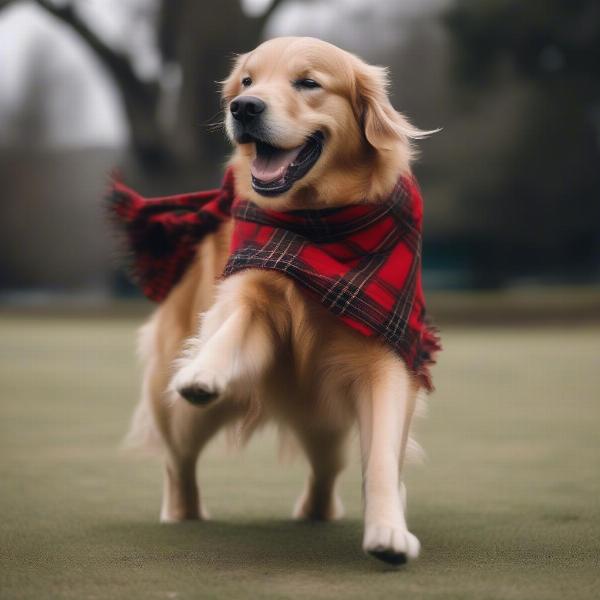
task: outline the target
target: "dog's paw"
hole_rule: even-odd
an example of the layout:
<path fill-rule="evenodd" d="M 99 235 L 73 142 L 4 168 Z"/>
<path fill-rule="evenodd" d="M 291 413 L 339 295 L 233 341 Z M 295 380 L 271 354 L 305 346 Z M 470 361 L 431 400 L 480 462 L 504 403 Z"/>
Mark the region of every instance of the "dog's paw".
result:
<path fill-rule="evenodd" d="M 192 384 L 177 389 L 177 392 L 186 400 L 190 403 L 196 405 L 205 405 L 211 402 L 217 398 L 220 393 L 216 390 L 211 390 L 196 384 Z"/>
<path fill-rule="evenodd" d="M 374 524 L 366 526 L 363 542 L 363 550 L 369 554 L 389 564 L 398 566 L 403 564 L 418 557 L 420 550 L 420 542 L 414 535 L 404 528 L 395 528 L 388 525 L 380 525 Z"/>
<path fill-rule="evenodd" d="M 171 388 L 193 405 L 204 405 L 210 403 L 224 392 L 226 385 L 226 377 L 210 368 L 204 367 L 199 367 L 195 361 L 180 369 L 176 374 L 171 383 Z"/>
<path fill-rule="evenodd" d="M 344 516 L 345 510 L 342 502 L 338 495 L 334 494 L 329 498 L 325 500 L 317 500 L 305 491 L 298 499 L 295 504 L 293 511 L 293 518 L 297 520 L 306 520 L 325 521 L 338 520 Z"/>

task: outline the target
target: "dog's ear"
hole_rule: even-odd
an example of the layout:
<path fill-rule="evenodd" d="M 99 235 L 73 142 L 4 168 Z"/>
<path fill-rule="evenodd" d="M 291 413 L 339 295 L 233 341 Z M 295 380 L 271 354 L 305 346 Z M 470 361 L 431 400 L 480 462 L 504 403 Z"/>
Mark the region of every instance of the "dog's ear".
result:
<path fill-rule="evenodd" d="M 248 55 L 248 53 L 234 56 L 231 72 L 227 78 L 219 82 L 221 85 L 221 95 L 223 102 L 228 102 L 238 95 L 240 88 L 241 71 Z"/>
<path fill-rule="evenodd" d="M 411 140 L 424 138 L 436 131 L 423 131 L 411 125 L 407 118 L 393 108 L 388 96 L 389 79 L 387 71 L 384 67 L 368 65 L 357 58 L 354 68 L 355 91 L 354 98 L 355 109 L 366 139 L 371 146 L 379 151 L 402 150 L 408 161 L 414 154 L 411 144 Z"/>

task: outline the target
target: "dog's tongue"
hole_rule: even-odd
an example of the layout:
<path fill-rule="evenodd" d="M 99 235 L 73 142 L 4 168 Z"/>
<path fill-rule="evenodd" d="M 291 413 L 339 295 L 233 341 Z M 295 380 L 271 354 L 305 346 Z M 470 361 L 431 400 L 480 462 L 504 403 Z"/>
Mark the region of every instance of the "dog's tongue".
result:
<path fill-rule="evenodd" d="M 290 150 L 276 150 L 258 153 L 251 165 L 251 171 L 253 176 L 261 181 L 268 183 L 280 179 L 284 174 L 287 168 L 297 157 L 303 146 L 298 147 Z"/>

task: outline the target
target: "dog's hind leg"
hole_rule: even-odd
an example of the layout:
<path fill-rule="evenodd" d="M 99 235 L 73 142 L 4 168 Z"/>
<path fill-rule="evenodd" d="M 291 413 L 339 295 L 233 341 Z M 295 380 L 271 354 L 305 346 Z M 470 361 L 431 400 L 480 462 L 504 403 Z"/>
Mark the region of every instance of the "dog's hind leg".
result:
<path fill-rule="evenodd" d="M 201 501 L 196 475 L 196 467 L 199 454 L 212 437 L 224 426 L 239 415 L 241 409 L 239 405 L 229 401 L 220 402 L 205 408 L 200 408 L 192 406 L 182 399 L 178 397 L 169 408 L 170 414 L 168 428 L 165 436 L 166 450 L 164 473 L 163 498 L 160 518 L 162 522 L 176 522 L 184 520 L 207 518 L 208 514 Z"/>
<path fill-rule="evenodd" d="M 341 518 L 345 512 L 335 488 L 338 475 L 345 465 L 345 448 L 348 435 L 348 430 L 327 430 L 316 428 L 312 426 L 299 427 L 295 428 L 299 441 L 307 455 L 311 468 L 311 472 L 306 483 L 304 491 L 298 499 L 294 508 L 293 516 L 297 519 L 320 520 L 330 520 Z"/>
<path fill-rule="evenodd" d="M 404 457 L 412 416 L 415 408 L 417 388 L 400 359 L 391 356 L 375 367 L 372 384 L 363 389 L 358 399 L 358 415 L 362 454 L 365 524 L 363 547 L 365 551 L 386 562 L 397 565 L 418 557 L 420 545 L 416 537 L 408 531 L 405 516 L 405 491 L 400 482 L 400 471 Z"/>
<path fill-rule="evenodd" d="M 135 414 L 132 432 L 142 431 L 147 438 L 146 431 L 152 431 L 154 437 L 160 440 L 165 459 L 164 468 L 163 498 L 160 519 L 164 522 L 174 522 L 205 517 L 206 513 L 202 506 L 196 478 L 196 464 L 201 450 L 218 431 L 230 421 L 238 416 L 240 409 L 239 405 L 226 401 L 204 408 L 200 408 L 192 406 L 172 392 L 166 391 L 170 373 L 168 362 L 163 358 L 152 357 L 147 362 L 144 379 L 142 400 Z"/>

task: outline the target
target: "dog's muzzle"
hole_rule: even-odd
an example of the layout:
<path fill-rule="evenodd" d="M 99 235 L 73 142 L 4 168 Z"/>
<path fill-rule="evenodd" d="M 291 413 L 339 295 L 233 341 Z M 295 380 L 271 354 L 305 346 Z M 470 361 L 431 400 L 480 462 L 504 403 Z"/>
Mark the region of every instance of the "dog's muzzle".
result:
<path fill-rule="evenodd" d="M 262 139 L 265 135 L 261 117 L 267 108 L 266 102 L 254 96 L 239 96 L 231 102 L 229 109 L 233 118 L 233 133 L 236 142 L 241 144 L 253 142 L 255 138 Z"/>
<path fill-rule="evenodd" d="M 256 97 L 250 96 L 240 96 L 230 103 L 230 111 L 233 117 L 243 125 L 247 125 L 267 109 L 265 102 Z"/>
<path fill-rule="evenodd" d="M 302 144 L 292 148 L 282 148 L 273 144 L 270 133 L 263 117 L 268 105 L 259 98 L 252 96 L 238 96 L 230 104 L 229 109 L 233 118 L 233 137 L 238 144 L 255 144 L 255 157 L 251 164 L 252 184 L 254 190 L 264 196 L 277 196 L 289 190 L 294 183 L 306 175 L 319 158 L 323 149 L 324 135 L 318 131 L 307 137 Z"/>

